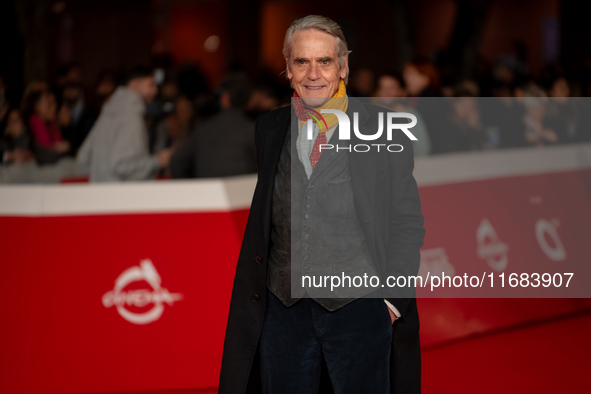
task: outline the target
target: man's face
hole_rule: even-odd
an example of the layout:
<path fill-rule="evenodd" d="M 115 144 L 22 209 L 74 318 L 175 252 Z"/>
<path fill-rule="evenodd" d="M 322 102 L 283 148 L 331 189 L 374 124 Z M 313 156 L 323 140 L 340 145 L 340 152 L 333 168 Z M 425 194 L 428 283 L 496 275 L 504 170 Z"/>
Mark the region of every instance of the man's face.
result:
<path fill-rule="evenodd" d="M 339 67 L 336 39 L 330 34 L 313 29 L 308 29 L 301 31 L 296 31 L 292 36 L 291 59 L 286 58 L 288 77 L 299 96 L 303 98 L 306 104 L 315 107 L 321 106 L 337 92 L 340 80 L 346 78 L 347 60 L 347 55 L 343 67 Z"/>
<path fill-rule="evenodd" d="M 138 78 L 130 81 L 129 87 L 133 90 L 140 94 L 146 103 L 151 103 L 157 93 L 158 89 L 154 79 L 151 75 L 150 77 Z"/>

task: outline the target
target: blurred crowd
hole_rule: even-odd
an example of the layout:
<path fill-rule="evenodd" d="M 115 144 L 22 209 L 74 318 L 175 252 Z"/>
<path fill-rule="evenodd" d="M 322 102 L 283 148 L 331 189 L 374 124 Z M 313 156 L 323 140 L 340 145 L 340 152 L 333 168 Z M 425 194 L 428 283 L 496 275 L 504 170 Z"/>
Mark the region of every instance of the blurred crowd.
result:
<path fill-rule="evenodd" d="M 107 70 L 102 71 L 93 86 L 83 84 L 83 70 L 76 64 L 59 67 L 51 81 L 33 81 L 21 92 L 14 92 L 0 75 L 0 167 L 20 175 L 0 177 L 0 181 L 15 182 L 38 179 L 32 174 L 65 162 L 76 163 L 56 175 L 64 179 L 77 174 L 87 176 L 93 181 L 137 180 L 159 178 L 192 178 L 230 176 L 256 172 L 256 154 L 254 144 L 254 127 L 257 117 L 282 105 L 289 105 L 292 93 L 286 81 L 266 70 L 252 76 L 237 69 L 225 76 L 218 86 L 211 86 L 197 65 L 137 67 L 124 73 Z M 419 121 L 413 132 L 419 141 L 413 142 L 415 157 L 455 152 L 551 145 L 591 141 L 591 100 L 587 98 L 591 90 L 585 81 L 568 81 L 559 65 L 550 66 L 533 79 L 522 64 L 499 64 L 491 68 L 478 80 L 466 80 L 452 83 L 441 78 L 439 70 L 428 58 L 418 57 L 407 63 L 401 71 L 379 74 L 368 68 L 353 69 L 347 90 L 349 97 L 370 97 L 375 104 L 397 111 L 414 113 Z"/>
<path fill-rule="evenodd" d="M 539 78 L 533 78 L 524 71 L 525 67 L 511 67 L 500 64 L 493 68 L 479 81 L 467 80 L 451 83 L 440 78 L 439 70 L 427 58 L 416 58 L 405 65 L 401 73 L 392 72 L 376 76 L 368 69 L 358 71 L 353 81 L 352 91 L 358 96 L 371 96 L 376 104 L 396 111 L 413 113 L 419 121 L 413 130 L 418 141 L 413 141 L 415 157 L 444 153 L 526 147 L 540 147 L 561 144 L 591 141 L 591 100 L 581 95 L 590 91 L 585 84 L 567 80 L 559 64 L 547 67 Z"/>

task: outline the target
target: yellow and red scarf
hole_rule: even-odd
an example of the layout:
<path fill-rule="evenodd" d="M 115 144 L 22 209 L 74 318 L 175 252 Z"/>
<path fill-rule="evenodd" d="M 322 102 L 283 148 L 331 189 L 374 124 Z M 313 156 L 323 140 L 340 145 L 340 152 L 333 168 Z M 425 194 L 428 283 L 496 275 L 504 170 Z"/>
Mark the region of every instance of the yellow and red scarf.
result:
<path fill-rule="evenodd" d="M 325 103 L 322 106 L 313 108 L 306 106 L 298 94 L 294 90 L 293 99 L 293 104 L 296 115 L 300 120 L 300 128 L 307 120 L 311 119 L 316 125 L 317 123 L 319 133 L 324 133 L 339 122 L 335 114 L 320 114 L 320 109 L 334 109 L 346 112 L 348 106 L 348 102 L 346 94 L 346 89 L 344 81 L 341 78 L 337 92 Z"/>

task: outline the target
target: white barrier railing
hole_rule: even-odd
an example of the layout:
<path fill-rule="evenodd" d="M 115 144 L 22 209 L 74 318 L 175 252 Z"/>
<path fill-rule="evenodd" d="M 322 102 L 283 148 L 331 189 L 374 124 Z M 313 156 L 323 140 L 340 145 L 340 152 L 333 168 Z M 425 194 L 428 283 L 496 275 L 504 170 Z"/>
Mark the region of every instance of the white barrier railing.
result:
<path fill-rule="evenodd" d="M 126 213 L 175 212 L 192 212 L 245 209 L 249 207 L 256 182 L 256 174 L 222 179 L 175 180 L 101 184 L 23 185 L 0 185 L 0 216 L 43 216 Z M 558 146 L 544 149 L 526 148 L 484 152 L 480 151 L 433 156 L 416 160 L 414 174 L 420 187 L 427 186 L 524 175 L 529 175 L 591 168 L 591 143 Z"/>

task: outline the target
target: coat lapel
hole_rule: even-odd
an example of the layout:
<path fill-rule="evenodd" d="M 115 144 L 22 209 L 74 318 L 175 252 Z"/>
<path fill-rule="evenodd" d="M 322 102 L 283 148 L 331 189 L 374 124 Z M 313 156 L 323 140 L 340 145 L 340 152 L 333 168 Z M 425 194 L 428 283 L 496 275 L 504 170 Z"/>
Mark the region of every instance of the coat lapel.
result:
<path fill-rule="evenodd" d="M 299 158 L 297 147 L 297 140 L 299 132 L 299 124 L 298 120 L 296 116 L 292 116 L 291 127 L 291 165 L 292 175 L 297 171 L 303 178 L 307 183 L 308 178 L 303 165 Z"/>
<path fill-rule="evenodd" d="M 354 195 L 356 204 L 357 212 L 361 221 L 368 223 L 373 222 L 374 197 L 376 181 L 376 157 L 375 148 L 372 147 L 369 152 L 356 152 L 352 150 L 350 157 L 350 168 Z M 353 130 L 354 124 L 354 112 L 358 113 L 360 130 L 363 130 L 363 126 L 367 123 L 369 116 L 362 103 L 354 99 L 350 99 L 347 114 L 351 122 L 351 145 L 372 143 L 369 141 L 363 141 L 357 138 Z"/>
<path fill-rule="evenodd" d="M 378 155 L 377 150 L 372 146 L 369 152 L 351 152 L 350 157 L 350 168 L 355 207 L 370 251 L 379 271 L 383 272 L 380 262 L 384 262 L 383 244 L 379 244 L 382 236 L 387 238 L 388 229 L 381 226 L 383 221 L 388 222 L 388 211 L 381 205 L 383 198 L 376 199 L 376 193 L 385 193 L 389 188 L 388 182 L 377 183 L 376 179 L 378 171 L 377 164 Z M 351 100 L 348 113 L 353 128 L 353 112 L 357 112 L 359 116 L 359 122 L 360 130 L 369 120 L 369 115 L 363 104 L 355 100 Z M 356 137 L 351 129 L 351 144 L 371 144 L 371 141 L 363 141 Z M 367 130 L 372 133 L 376 130 Z"/>
<path fill-rule="evenodd" d="M 276 118 L 277 122 L 276 127 L 265 135 L 264 146 L 264 155 L 262 163 L 262 168 L 260 173 L 265 175 L 260 177 L 264 182 L 264 193 L 265 201 L 262 205 L 263 209 L 263 224 L 264 238 L 266 243 L 265 250 L 268 250 L 268 246 L 270 238 L 270 234 L 272 207 L 272 199 L 274 183 L 280 154 L 288 128 L 291 116 L 289 108 L 279 112 Z"/>

